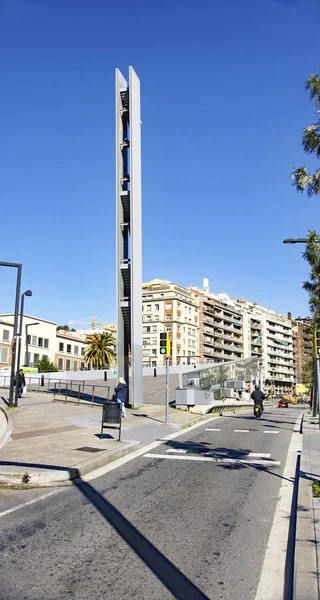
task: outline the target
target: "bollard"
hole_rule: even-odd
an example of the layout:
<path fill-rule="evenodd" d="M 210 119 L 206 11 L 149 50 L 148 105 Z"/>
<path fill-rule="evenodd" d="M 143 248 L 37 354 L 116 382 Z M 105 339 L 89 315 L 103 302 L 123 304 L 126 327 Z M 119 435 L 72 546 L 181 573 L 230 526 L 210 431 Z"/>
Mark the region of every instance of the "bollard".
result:
<path fill-rule="evenodd" d="M 154 369 L 154 377 L 156 377 L 157 376 L 156 369 L 155 367 Z"/>
<path fill-rule="evenodd" d="M 42 375 L 41 378 L 41 387 L 45 386 L 44 385 L 44 375 Z"/>
<path fill-rule="evenodd" d="M 107 371 L 104 371 L 104 381 L 107 381 Z"/>

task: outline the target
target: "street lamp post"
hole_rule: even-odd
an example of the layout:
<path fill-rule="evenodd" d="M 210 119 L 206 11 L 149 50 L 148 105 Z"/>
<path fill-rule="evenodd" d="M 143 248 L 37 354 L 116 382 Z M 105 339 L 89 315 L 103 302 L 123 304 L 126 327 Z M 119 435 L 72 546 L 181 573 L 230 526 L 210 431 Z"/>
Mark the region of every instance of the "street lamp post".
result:
<path fill-rule="evenodd" d="M 26 324 L 25 328 L 26 340 L 26 367 L 29 367 L 29 363 L 28 348 L 28 327 L 33 326 L 39 325 L 41 323 L 37 322 L 33 322 L 33 323 Z"/>
<path fill-rule="evenodd" d="M 17 408 L 18 404 L 18 382 L 20 366 L 21 349 L 22 331 L 23 318 L 24 306 L 24 297 L 26 296 L 31 297 L 32 295 L 32 291 L 30 290 L 26 290 L 21 296 L 20 313 L 20 317 L 18 337 L 18 350 L 17 355 L 16 376 L 15 399 L 15 405 Z"/>
<path fill-rule="evenodd" d="M 13 332 L 12 356 L 11 363 L 10 387 L 9 394 L 9 406 L 13 406 L 14 386 L 15 368 L 16 348 L 18 325 L 19 309 L 19 305 L 21 282 L 22 268 L 22 264 L 18 263 L 0 262 L 0 266 L 17 268 L 16 292 L 15 303 L 14 325 Z"/>

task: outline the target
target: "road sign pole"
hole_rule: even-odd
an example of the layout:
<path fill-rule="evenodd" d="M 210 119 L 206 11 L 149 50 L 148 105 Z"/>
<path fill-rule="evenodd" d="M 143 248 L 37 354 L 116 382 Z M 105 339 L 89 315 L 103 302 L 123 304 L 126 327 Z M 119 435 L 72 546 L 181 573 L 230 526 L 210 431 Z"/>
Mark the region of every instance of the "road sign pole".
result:
<path fill-rule="evenodd" d="M 165 419 L 165 423 L 168 424 L 169 420 L 168 412 L 169 410 L 169 356 L 166 356 L 166 402 Z"/>

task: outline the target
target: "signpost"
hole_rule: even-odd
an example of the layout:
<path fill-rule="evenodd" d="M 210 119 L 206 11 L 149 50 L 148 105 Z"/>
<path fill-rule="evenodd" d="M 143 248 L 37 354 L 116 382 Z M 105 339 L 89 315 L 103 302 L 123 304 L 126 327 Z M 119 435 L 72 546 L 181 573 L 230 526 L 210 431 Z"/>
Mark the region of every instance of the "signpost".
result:
<path fill-rule="evenodd" d="M 165 355 L 165 362 L 166 372 L 165 376 L 166 386 L 166 401 L 165 407 L 166 405 L 165 416 L 165 423 L 168 424 L 169 420 L 169 415 L 168 417 L 169 409 L 169 364 L 171 352 L 171 344 L 168 333 L 164 332 L 165 333 L 160 333 L 160 355 Z"/>

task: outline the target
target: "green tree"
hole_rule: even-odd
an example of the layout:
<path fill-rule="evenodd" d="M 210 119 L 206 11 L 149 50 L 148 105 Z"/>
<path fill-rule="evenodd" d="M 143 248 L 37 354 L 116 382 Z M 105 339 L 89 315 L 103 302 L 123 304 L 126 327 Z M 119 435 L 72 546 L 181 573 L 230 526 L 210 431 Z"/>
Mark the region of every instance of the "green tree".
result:
<path fill-rule="evenodd" d="M 303 258 L 310 264 L 309 280 L 303 283 L 303 287 L 307 292 L 309 296 L 309 305 L 312 318 L 312 322 L 311 325 L 316 329 L 320 329 L 320 254 L 319 235 L 314 231 L 308 231 L 308 241 L 304 252 L 303 253 Z"/>
<path fill-rule="evenodd" d="M 70 329 L 68 325 L 60 325 L 57 327 L 57 331 L 59 330 L 63 330 L 68 332 L 69 331 L 75 332 L 77 330 L 73 328 Z"/>
<path fill-rule="evenodd" d="M 306 188 L 308 196 L 317 195 L 320 193 L 320 168 L 316 169 L 314 173 L 307 173 L 307 166 L 302 166 L 295 169 L 290 176 L 297 191 L 303 192 Z M 318 118 L 315 123 L 312 124 L 303 130 L 302 141 L 303 148 L 306 154 L 314 154 L 319 160 L 320 156 L 320 119 Z M 317 115 L 320 114 L 320 80 L 319 75 L 311 75 L 305 84 L 306 90 L 309 90 L 310 94 L 310 99 L 315 101 Z"/>
<path fill-rule="evenodd" d="M 312 386 L 313 382 L 313 358 L 311 357 L 306 360 L 306 361 L 303 366 L 302 377 L 302 383 L 310 390 Z"/>
<path fill-rule="evenodd" d="M 37 368 L 39 373 L 48 372 L 56 372 L 59 370 L 58 369 L 47 357 L 43 356 L 34 366 Z"/>
<path fill-rule="evenodd" d="M 84 358 L 87 363 L 94 368 L 108 368 L 110 364 L 113 364 L 115 357 L 115 350 L 114 350 L 116 342 L 114 337 L 109 332 L 104 332 L 100 334 L 96 333 L 87 337 L 88 346 L 85 351 Z"/>

